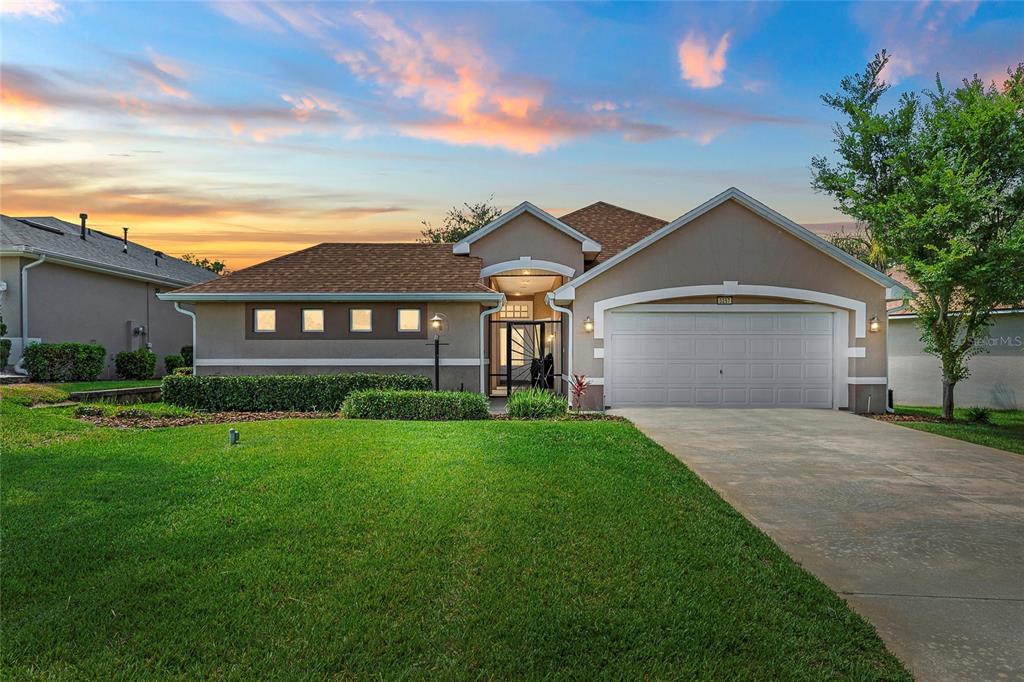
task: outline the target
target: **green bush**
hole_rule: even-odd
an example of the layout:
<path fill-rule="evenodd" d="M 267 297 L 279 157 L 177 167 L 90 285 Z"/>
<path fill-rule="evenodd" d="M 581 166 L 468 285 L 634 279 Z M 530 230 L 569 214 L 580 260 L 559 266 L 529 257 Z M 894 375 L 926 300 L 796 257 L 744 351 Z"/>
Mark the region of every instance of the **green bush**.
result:
<path fill-rule="evenodd" d="M 93 381 L 103 370 L 107 352 L 101 345 L 77 343 L 38 343 L 27 346 L 24 355 L 24 365 L 33 381 L 48 382 Z"/>
<path fill-rule="evenodd" d="M 115 357 L 115 366 L 117 374 L 124 379 L 135 380 L 152 379 L 154 372 L 157 358 L 156 354 L 146 348 L 141 348 L 135 351 L 125 351 L 118 353 Z"/>
<path fill-rule="evenodd" d="M 162 399 L 166 403 L 203 411 L 313 411 L 336 412 L 352 391 L 366 389 L 422 390 L 431 388 L 430 377 L 419 375 L 348 373 L 328 375 L 195 376 L 170 375 L 163 378 Z"/>
<path fill-rule="evenodd" d="M 987 407 L 978 407 L 970 407 L 966 408 L 964 413 L 967 421 L 971 423 L 980 424 L 991 424 L 991 410 Z"/>
<path fill-rule="evenodd" d="M 510 417 L 517 419 L 549 419 L 561 417 L 567 413 L 568 405 L 566 398 L 547 390 L 535 388 L 516 390 L 507 400 L 507 412 Z"/>
<path fill-rule="evenodd" d="M 192 376 L 193 370 L 191 366 L 182 366 L 174 369 L 171 373 L 176 376 Z"/>
<path fill-rule="evenodd" d="M 180 350 L 180 354 L 184 362 L 184 364 L 190 367 L 193 365 L 193 346 L 189 345 L 183 346 Z"/>
<path fill-rule="evenodd" d="M 164 357 L 165 374 L 173 374 L 178 369 L 185 366 L 185 362 L 183 358 L 180 354 L 172 354 Z"/>
<path fill-rule="evenodd" d="M 0 339 L 0 370 L 7 366 L 10 356 L 12 344 L 11 339 Z"/>
<path fill-rule="evenodd" d="M 473 420 L 490 418 L 487 399 L 479 393 L 471 392 L 417 390 L 390 390 L 368 389 L 354 391 L 347 397 L 342 408 L 345 417 L 357 419 L 440 420 Z"/>
<path fill-rule="evenodd" d="M 102 406 L 96 405 L 80 405 L 75 408 L 74 415 L 80 417 L 100 417 L 104 416 L 105 412 Z"/>

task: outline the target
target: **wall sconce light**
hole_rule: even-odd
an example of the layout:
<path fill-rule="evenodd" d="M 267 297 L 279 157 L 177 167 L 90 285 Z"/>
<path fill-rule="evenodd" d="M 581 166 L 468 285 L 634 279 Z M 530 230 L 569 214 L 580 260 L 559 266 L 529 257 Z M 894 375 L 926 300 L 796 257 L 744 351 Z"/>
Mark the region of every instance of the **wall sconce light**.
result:
<path fill-rule="evenodd" d="M 873 316 L 869 322 L 869 331 L 873 333 L 880 331 L 880 323 L 877 316 Z"/>
<path fill-rule="evenodd" d="M 592 333 L 594 329 L 594 325 L 593 321 L 590 316 L 587 316 L 583 323 L 583 328 L 586 333 Z"/>

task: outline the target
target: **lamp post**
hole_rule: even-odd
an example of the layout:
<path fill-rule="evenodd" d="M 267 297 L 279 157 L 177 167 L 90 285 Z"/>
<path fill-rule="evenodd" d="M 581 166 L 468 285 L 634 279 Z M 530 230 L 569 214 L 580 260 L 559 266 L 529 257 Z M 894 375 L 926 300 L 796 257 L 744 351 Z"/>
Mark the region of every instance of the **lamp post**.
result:
<path fill-rule="evenodd" d="M 434 385 L 435 391 L 440 390 L 439 372 L 440 364 L 440 346 L 449 344 L 441 343 L 440 338 L 442 334 L 446 331 L 447 323 L 446 316 L 440 313 L 436 313 L 429 320 L 431 329 L 433 333 L 434 359 Z"/>

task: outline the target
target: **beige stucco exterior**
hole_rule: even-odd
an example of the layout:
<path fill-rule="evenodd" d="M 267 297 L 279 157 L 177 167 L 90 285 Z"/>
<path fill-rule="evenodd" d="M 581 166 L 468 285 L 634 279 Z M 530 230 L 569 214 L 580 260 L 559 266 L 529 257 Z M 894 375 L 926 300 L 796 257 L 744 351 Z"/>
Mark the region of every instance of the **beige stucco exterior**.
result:
<path fill-rule="evenodd" d="M 574 350 L 574 372 L 603 380 L 604 360 L 594 357 L 594 347 L 603 348 L 603 340 L 583 330 L 585 317 L 595 317 L 595 303 L 632 293 L 686 286 L 721 285 L 725 282 L 817 291 L 864 302 L 867 319 L 878 317 L 884 328 L 857 339 L 853 314 L 849 313 L 849 347 L 863 347 L 865 357 L 848 359 L 850 377 L 886 377 L 887 365 L 884 326 L 886 302 L 886 288 L 733 201 L 726 201 L 661 239 L 656 244 L 641 250 L 576 288 L 573 304 Z M 849 385 L 849 409 L 865 411 L 870 394 L 873 412 L 884 408 L 886 387 L 884 383 L 873 385 Z M 591 398 L 596 404 L 603 402 L 603 388 L 594 385 Z M 774 296 L 762 300 L 777 303 L 781 297 Z M 711 300 L 704 296 L 692 302 L 706 302 Z M 680 297 L 671 296 L 671 302 L 680 303 Z M 790 299 L 794 303 L 804 303 L 803 299 Z M 653 300 L 647 303 L 668 302 Z"/>
<path fill-rule="evenodd" d="M 958 383 L 954 391 L 955 403 L 959 406 L 981 406 L 999 409 L 1024 409 L 1024 313 L 994 314 L 992 324 L 983 343 L 985 350 L 969 360 L 970 377 Z M 938 359 L 924 352 L 915 320 L 911 318 L 892 318 L 889 324 L 889 377 L 895 400 L 898 404 L 936 406 L 941 405 L 942 392 L 941 377 L 941 366 Z"/>
<path fill-rule="evenodd" d="M 156 376 L 163 375 L 163 356 L 177 353 L 192 341 L 191 321 L 174 310 L 173 303 L 159 300 L 156 294 L 174 287 L 47 262 L 28 270 L 28 324 L 27 337 L 45 342 L 75 342 L 100 344 L 107 350 L 108 362 L 101 378 L 114 378 L 113 358 L 118 352 L 137 349 L 150 343 L 157 358 Z M 0 261 L 0 276 L 8 286 L 2 302 L 4 320 L 8 327 L 8 337 L 14 338 L 22 336 L 20 320 L 21 267 L 36 260 L 32 258 L 4 257 Z M 132 328 L 145 327 L 146 334 L 133 335 Z"/>
<path fill-rule="evenodd" d="M 484 266 L 516 260 L 523 256 L 554 262 L 573 268 L 576 274 L 583 273 L 584 257 L 580 241 L 552 227 L 529 213 L 523 213 L 502 226 L 472 243 L 470 252 L 472 256 L 482 258 Z"/>
<path fill-rule="evenodd" d="M 359 338 L 326 338 L 323 334 L 307 333 L 297 338 L 252 337 L 251 331 L 252 319 L 248 311 L 253 307 L 281 309 L 296 307 L 321 307 L 329 311 L 328 325 L 337 322 L 347 325 L 347 317 L 341 309 L 351 306 L 368 307 L 391 307 L 398 304 L 322 304 L 266 301 L 262 302 L 205 302 L 196 304 L 197 321 L 196 368 L 200 375 L 371 372 L 433 374 L 433 336 L 415 335 L 408 338 L 387 338 L 394 335 L 384 333 L 385 325 L 397 322 L 387 316 L 374 324 L 378 333 Z M 425 321 L 439 312 L 446 318 L 447 330 L 442 334 L 441 359 L 441 387 L 450 390 L 479 390 L 480 354 L 479 350 L 480 304 L 473 302 L 430 302 L 424 304 L 426 309 Z M 402 359 L 410 359 L 419 364 L 401 363 Z"/>

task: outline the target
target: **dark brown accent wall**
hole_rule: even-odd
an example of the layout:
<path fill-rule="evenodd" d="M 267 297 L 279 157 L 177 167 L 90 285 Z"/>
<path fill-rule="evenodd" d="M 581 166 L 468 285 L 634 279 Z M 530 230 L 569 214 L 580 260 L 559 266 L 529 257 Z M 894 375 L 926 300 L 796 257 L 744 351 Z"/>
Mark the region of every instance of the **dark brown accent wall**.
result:
<path fill-rule="evenodd" d="M 250 340 L 310 340 L 323 339 L 327 340 L 426 339 L 429 322 L 425 304 L 415 303 L 353 303 L 279 302 L 257 303 L 246 303 L 245 318 L 245 339 Z M 372 332 L 350 332 L 349 327 L 350 309 L 372 309 Z M 398 310 L 400 309 L 420 309 L 421 327 L 420 332 L 398 332 Z M 276 309 L 276 332 L 254 332 L 253 311 L 257 309 Z M 302 332 L 302 309 L 324 309 L 324 332 Z"/>

